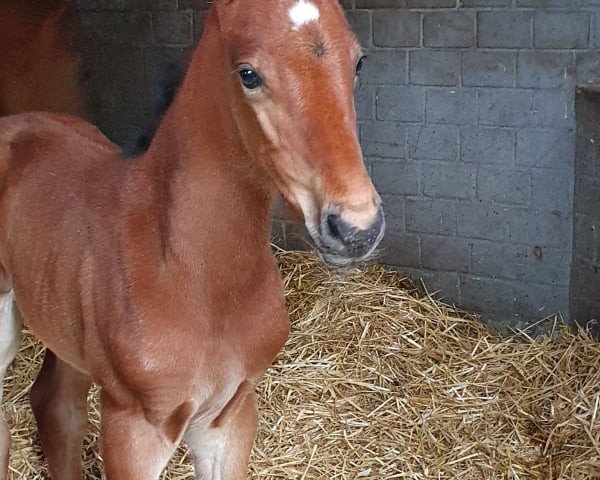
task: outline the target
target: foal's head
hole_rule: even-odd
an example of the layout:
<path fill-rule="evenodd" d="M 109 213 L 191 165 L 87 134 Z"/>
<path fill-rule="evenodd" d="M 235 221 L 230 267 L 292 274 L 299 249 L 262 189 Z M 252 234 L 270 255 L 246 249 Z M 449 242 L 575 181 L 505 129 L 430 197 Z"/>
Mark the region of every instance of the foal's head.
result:
<path fill-rule="evenodd" d="M 240 132 L 251 155 L 268 173 L 279 190 L 292 206 L 303 215 L 307 228 L 324 259 L 332 264 L 345 264 L 352 260 L 365 258 L 374 250 L 383 235 L 385 223 L 380 199 L 371 182 L 365 169 L 356 131 L 356 116 L 353 93 L 362 62 L 362 52 L 356 38 L 350 30 L 337 0 L 216 0 L 215 5 L 219 31 L 227 62 L 229 87 L 233 92 L 233 107 Z"/>

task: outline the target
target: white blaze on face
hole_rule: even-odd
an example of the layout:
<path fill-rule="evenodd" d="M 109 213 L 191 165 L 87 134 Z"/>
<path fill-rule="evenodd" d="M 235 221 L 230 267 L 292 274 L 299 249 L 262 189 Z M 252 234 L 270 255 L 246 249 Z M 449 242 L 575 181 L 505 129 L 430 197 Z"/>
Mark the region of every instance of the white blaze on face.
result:
<path fill-rule="evenodd" d="M 298 30 L 305 25 L 318 20 L 320 16 L 320 13 L 317 7 L 312 3 L 305 0 L 298 0 L 289 11 L 289 17 L 293 26 L 293 30 Z"/>

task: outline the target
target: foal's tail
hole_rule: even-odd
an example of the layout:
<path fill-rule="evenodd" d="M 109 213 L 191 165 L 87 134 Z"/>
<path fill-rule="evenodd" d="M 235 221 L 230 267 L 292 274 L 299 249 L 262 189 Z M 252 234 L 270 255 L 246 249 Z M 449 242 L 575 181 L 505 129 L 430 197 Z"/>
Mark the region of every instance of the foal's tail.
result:
<path fill-rule="evenodd" d="M 51 44 L 55 43 L 60 41 L 70 47 L 76 47 L 75 43 L 81 33 L 78 18 L 78 13 L 74 0 L 55 0 L 50 2 L 50 10 L 43 22 L 40 32 L 40 39 Z"/>
<path fill-rule="evenodd" d="M 36 41 L 39 57 L 36 61 L 38 66 L 38 74 L 46 78 L 42 84 L 48 90 L 44 93 L 49 97 L 54 97 L 53 101 L 47 98 L 45 106 L 31 105 L 31 109 L 69 113 L 85 118 L 87 114 L 87 98 L 82 83 L 84 66 L 81 54 L 79 49 L 83 34 L 78 10 L 73 0 L 53 0 L 53 8 L 45 19 L 38 33 Z"/>
<path fill-rule="evenodd" d="M 4 117 L 0 119 L 0 203 L 4 195 L 6 177 L 9 166 L 12 162 L 13 150 L 12 145 L 17 133 L 16 128 L 11 124 L 10 119 L 12 117 Z"/>

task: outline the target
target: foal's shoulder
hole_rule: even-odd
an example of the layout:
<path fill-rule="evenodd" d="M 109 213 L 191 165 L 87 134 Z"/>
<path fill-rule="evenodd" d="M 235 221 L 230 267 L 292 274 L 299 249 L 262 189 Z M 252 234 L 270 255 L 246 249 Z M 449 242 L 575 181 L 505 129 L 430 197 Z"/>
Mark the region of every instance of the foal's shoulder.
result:
<path fill-rule="evenodd" d="M 108 140 L 96 127 L 87 121 L 78 117 L 70 115 L 44 112 L 28 112 L 0 118 L 0 142 L 13 146 L 26 145 L 30 148 L 34 146 L 43 146 L 42 150 L 53 149 L 51 147 L 77 149 L 88 149 L 100 150 L 108 154 L 116 154 L 120 152 L 119 148 Z"/>

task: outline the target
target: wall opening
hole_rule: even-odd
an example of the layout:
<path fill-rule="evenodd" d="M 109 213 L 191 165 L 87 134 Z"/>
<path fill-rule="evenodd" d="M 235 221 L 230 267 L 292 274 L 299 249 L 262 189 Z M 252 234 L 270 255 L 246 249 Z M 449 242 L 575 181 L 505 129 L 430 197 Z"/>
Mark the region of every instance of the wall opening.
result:
<path fill-rule="evenodd" d="M 575 171 L 573 253 L 571 291 L 570 297 L 572 318 L 579 323 L 584 325 L 593 320 L 600 321 L 600 84 L 579 88 L 576 95 L 576 119 L 577 129 Z M 595 335 L 600 337 L 600 323 L 596 323 L 592 328 Z"/>

